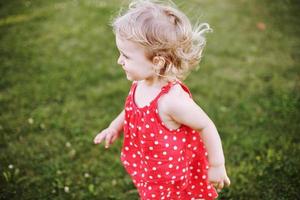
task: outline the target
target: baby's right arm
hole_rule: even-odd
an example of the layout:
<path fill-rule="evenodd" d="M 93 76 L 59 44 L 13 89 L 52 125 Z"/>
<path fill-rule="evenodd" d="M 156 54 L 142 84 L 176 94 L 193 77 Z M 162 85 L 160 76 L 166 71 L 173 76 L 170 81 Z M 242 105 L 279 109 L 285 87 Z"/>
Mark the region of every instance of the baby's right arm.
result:
<path fill-rule="evenodd" d="M 110 144 L 112 144 L 118 137 L 120 132 L 123 128 L 123 125 L 125 117 L 125 112 L 124 110 L 110 123 L 109 127 L 103 130 L 99 133 L 98 133 L 94 139 L 94 143 L 96 144 L 100 144 L 104 138 L 106 142 L 105 144 L 105 148 L 108 148 Z"/>

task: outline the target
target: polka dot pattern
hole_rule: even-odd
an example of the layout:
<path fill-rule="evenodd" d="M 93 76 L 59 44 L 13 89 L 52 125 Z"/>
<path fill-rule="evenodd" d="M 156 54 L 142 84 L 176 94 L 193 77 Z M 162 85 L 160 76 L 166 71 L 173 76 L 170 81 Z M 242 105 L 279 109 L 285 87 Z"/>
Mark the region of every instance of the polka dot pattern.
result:
<path fill-rule="evenodd" d="M 194 130 L 186 126 L 182 126 L 174 130 L 167 128 L 160 119 L 157 107 L 157 101 L 159 97 L 167 93 L 174 84 L 180 84 L 189 94 L 189 90 L 182 83 L 178 82 L 171 82 L 162 88 L 158 96 L 149 104 L 141 108 L 136 107 L 133 96 L 138 82 L 133 83 L 125 104 L 124 139 L 121 155 L 121 162 L 133 181 L 138 190 L 139 194 L 141 200 L 155 200 L 160 199 L 173 200 L 191 200 L 202 199 L 209 200 L 216 199 L 218 195 L 214 188 L 208 183 L 207 176 L 208 165 L 207 158 L 207 153 L 200 136 L 201 133 Z"/>

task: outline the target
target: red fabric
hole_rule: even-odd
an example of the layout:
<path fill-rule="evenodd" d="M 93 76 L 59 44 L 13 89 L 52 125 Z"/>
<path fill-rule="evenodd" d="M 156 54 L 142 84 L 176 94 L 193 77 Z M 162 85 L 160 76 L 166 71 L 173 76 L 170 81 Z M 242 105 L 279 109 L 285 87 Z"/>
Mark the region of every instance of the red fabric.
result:
<path fill-rule="evenodd" d="M 125 104 L 124 137 L 124 141 L 121 153 L 121 161 L 124 167 L 131 177 L 138 190 L 141 200 L 197 200 L 201 199 L 206 200 L 211 200 L 217 198 L 218 194 L 212 185 L 208 183 L 207 176 L 208 163 L 206 150 L 200 136 L 201 133 L 194 130 L 187 126 L 183 125 L 177 129 L 171 130 L 164 125 L 159 116 L 157 108 L 157 102 L 160 97 L 168 92 L 174 84 L 180 84 L 185 91 L 189 93 L 192 99 L 191 93 L 188 88 L 177 80 L 176 82 L 170 82 L 162 88 L 160 92 L 154 100 L 148 105 L 141 108 L 137 107 L 134 101 L 134 95 L 137 83 L 133 83 Z"/>

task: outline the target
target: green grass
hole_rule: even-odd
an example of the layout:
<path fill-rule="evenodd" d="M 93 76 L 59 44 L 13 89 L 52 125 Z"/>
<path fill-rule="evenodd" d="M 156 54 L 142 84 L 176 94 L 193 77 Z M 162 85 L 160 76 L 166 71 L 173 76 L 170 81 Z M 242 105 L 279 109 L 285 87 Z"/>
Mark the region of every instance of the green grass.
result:
<path fill-rule="evenodd" d="M 100 0 L 26 1 L 0 1 L 0 134 L 0 198 L 13 200 L 22 199 L 94 199 L 109 200 L 138 199 L 136 190 L 121 164 L 119 158 L 122 139 L 118 140 L 108 151 L 102 146 L 94 146 L 92 140 L 96 133 L 107 126 L 110 122 L 121 110 L 130 85 L 121 69 L 116 63 L 118 53 L 115 47 L 113 34 L 108 24 L 119 8 L 120 2 L 116 0 L 104 1 Z M 299 75 L 300 33 L 299 19 L 300 5 L 296 0 L 275 1 L 217 0 L 182 1 L 176 0 L 178 4 L 195 22 L 200 15 L 200 20 L 210 23 L 215 32 L 208 34 L 207 47 L 199 70 L 192 73 L 185 82 L 190 88 L 197 103 L 205 110 L 215 123 L 222 139 L 228 173 L 232 183 L 231 187 L 221 191 L 219 199 L 247 200 L 268 199 L 284 200 L 300 198 L 298 187 L 300 183 L 299 169 L 300 161 L 299 131 L 300 117 Z M 259 22 L 265 23 L 265 31 L 256 27 Z"/>

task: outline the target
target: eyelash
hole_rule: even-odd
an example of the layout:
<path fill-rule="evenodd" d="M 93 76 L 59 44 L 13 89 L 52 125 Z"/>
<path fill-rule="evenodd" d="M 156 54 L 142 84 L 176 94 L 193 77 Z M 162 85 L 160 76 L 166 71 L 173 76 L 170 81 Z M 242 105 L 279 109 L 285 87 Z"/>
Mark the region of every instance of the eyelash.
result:
<path fill-rule="evenodd" d="M 129 57 L 121 53 L 126 59 L 129 59 Z"/>

